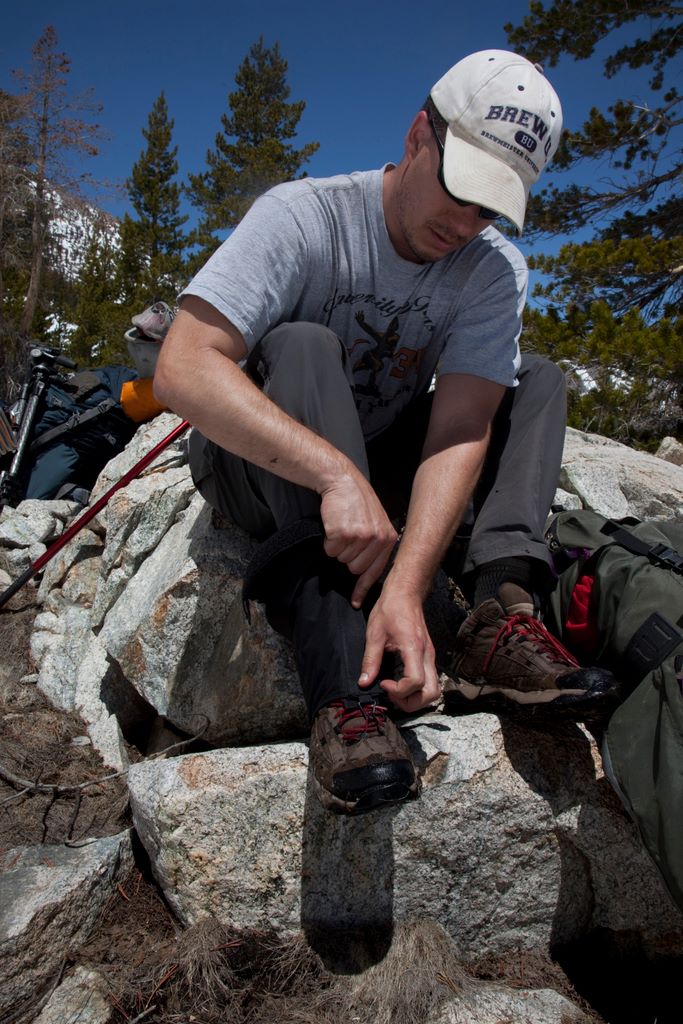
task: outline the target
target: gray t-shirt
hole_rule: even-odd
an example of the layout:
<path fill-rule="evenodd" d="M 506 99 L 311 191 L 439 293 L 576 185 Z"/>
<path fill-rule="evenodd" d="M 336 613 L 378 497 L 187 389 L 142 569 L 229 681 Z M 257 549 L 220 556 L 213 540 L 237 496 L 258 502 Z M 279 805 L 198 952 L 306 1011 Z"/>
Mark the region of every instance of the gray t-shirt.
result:
<path fill-rule="evenodd" d="M 268 331 L 283 322 L 309 321 L 328 325 L 346 346 L 354 378 L 356 402 L 366 438 L 383 431 L 415 394 L 425 390 L 435 372 L 473 374 L 510 387 L 515 384 L 519 360 L 518 342 L 527 284 L 527 268 L 520 251 L 491 225 L 459 251 L 437 262 L 417 264 L 398 256 L 387 233 L 382 203 L 383 169 L 323 179 L 303 179 L 277 186 L 256 201 L 243 220 L 182 293 L 204 298 L 236 326 L 250 350 Z"/>

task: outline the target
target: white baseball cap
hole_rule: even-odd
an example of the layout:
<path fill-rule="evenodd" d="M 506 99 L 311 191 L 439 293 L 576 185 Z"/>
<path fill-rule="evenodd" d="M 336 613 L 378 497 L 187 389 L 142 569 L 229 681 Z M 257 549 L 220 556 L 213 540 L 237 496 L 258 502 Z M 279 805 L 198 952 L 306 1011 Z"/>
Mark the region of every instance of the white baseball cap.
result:
<path fill-rule="evenodd" d="M 559 98 L 545 76 L 541 67 L 514 53 L 493 49 L 473 53 L 455 64 L 433 87 L 430 95 L 437 109 L 448 124 L 444 148 L 443 175 L 448 190 L 454 197 L 494 210 L 510 220 L 521 235 L 530 187 L 553 156 L 559 143 L 562 127 L 562 112 Z"/>

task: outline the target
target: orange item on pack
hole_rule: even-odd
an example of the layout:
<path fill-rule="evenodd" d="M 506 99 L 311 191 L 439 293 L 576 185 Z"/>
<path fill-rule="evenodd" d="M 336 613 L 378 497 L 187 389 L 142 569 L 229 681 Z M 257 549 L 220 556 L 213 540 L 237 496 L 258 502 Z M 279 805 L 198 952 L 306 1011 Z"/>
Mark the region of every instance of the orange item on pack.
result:
<path fill-rule="evenodd" d="M 135 422 L 142 423 L 167 410 L 167 407 L 158 402 L 154 396 L 152 385 L 154 379 L 150 377 L 126 382 L 122 386 L 120 399 L 122 407 L 126 415 Z"/>

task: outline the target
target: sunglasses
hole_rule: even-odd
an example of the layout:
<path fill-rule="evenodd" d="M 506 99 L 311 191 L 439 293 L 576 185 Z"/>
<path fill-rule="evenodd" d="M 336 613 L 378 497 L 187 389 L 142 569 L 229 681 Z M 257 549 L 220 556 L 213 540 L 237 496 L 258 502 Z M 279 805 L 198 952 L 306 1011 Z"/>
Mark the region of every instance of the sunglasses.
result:
<path fill-rule="evenodd" d="M 428 113 L 428 119 L 439 150 L 440 157 L 440 161 L 437 175 L 439 183 L 450 199 L 454 201 L 460 206 L 464 207 L 476 204 L 458 198 L 452 195 L 446 185 L 443 172 L 444 150 L 444 145 L 439 136 L 431 116 Z M 484 207 L 479 207 L 478 216 L 482 219 L 490 221 L 494 221 L 500 219 L 502 215 L 497 212 Z"/>

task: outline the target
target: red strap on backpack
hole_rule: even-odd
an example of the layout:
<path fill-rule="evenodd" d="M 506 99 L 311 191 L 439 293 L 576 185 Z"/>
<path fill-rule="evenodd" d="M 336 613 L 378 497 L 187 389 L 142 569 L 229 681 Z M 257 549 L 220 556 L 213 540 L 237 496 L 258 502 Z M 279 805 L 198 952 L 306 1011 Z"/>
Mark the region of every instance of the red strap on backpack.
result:
<path fill-rule="evenodd" d="M 590 660 L 598 648 L 599 640 L 596 617 L 592 609 L 592 595 L 595 582 L 595 578 L 590 572 L 586 572 L 578 580 L 572 593 L 565 625 L 565 634 L 564 638 L 568 646 L 573 650 L 583 659 Z"/>

